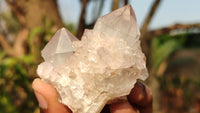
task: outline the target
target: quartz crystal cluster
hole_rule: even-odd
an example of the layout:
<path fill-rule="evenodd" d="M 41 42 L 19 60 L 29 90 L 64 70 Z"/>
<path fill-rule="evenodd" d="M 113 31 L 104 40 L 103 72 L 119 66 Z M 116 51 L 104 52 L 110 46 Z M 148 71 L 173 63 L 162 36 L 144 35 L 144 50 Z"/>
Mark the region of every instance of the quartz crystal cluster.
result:
<path fill-rule="evenodd" d="M 144 80 L 147 78 L 148 74 L 145 61 L 145 57 L 141 50 L 139 37 L 140 35 L 138 27 L 136 22 L 136 18 L 133 10 L 131 6 L 127 5 L 104 16 L 99 18 L 95 24 L 94 29 L 90 30 L 85 30 L 81 41 L 80 41 L 68 31 L 64 28 L 59 29 L 42 51 L 42 56 L 45 61 L 38 66 L 37 72 L 40 77 L 46 82 L 54 86 L 60 95 L 59 100 L 62 103 L 66 105 L 75 113 L 99 113 L 105 105 L 109 102 L 125 96 L 129 94 L 135 83 L 138 78 Z"/>

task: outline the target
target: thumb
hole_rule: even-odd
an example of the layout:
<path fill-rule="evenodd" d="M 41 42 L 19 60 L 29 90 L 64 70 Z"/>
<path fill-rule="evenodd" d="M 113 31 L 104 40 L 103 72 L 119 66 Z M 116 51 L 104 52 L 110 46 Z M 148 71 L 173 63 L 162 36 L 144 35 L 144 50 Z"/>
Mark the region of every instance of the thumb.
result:
<path fill-rule="evenodd" d="M 33 89 L 36 97 L 39 103 L 39 105 L 41 109 L 41 113 L 71 113 L 70 109 L 66 106 L 58 102 L 58 94 L 55 88 L 54 88 L 50 85 L 42 81 L 38 78 L 34 80 L 32 84 Z"/>

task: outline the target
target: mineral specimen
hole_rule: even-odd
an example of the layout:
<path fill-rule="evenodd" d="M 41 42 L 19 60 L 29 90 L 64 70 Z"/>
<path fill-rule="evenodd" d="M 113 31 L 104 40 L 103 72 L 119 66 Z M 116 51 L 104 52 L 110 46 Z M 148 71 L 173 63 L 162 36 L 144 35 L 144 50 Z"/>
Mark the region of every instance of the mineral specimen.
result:
<path fill-rule="evenodd" d="M 129 94 L 135 83 L 138 78 L 144 80 L 147 78 L 148 74 L 145 64 L 145 57 L 141 50 L 140 46 L 139 35 L 140 35 L 139 30 L 137 26 L 136 19 L 134 12 L 131 6 L 127 5 L 98 19 L 93 30 L 85 30 L 81 41 L 77 40 L 70 32 L 63 28 L 57 32 L 46 46 L 42 51 L 42 55 L 45 61 L 38 66 L 37 72 L 40 77 L 46 82 L 50 84 L 57 89 L 60 96 L 59 101 L 64 104 L 68 106 L 74 113 L 98 113 L 101 111 L 105 104 L 118 98 L 123 97 Z"/>

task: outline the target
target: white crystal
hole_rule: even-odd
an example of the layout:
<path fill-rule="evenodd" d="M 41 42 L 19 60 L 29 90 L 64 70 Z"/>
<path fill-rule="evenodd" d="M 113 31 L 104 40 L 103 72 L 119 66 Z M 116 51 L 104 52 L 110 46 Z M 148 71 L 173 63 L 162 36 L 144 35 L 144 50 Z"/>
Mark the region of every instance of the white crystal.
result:
<path fill-rule="evenodd" d="M 59 101 L 64 104 L 68 106 L 74 113 L 98 113 L 101 111 L 105 104 L 124 96 L 128 95 L 133 87 L 137 79 L 146 79 L 148 75 L 145 62 L 145 57 L 141 50 L 140 46 L 140 42 L 138 38 L 139 34 L 139 31 L 137 26 L 134 12 L 130 5 L 127 5 L 105 16 L 100 18 L 97 22 L 93 30 L 85 30 L 81 41 L 77 41 L 73 42 L 64 39 L 69 39 L 75 36 L 71 35 L 65 35 L 70 33 L 67 33 L 61 30 L 59 34 L 54 36 L 44 49 L 43 54 L 45 61 L 38 66 L 37 73 L 42 79 L 55 87 L 60 95 Z M 62 53 L 66 53 L 72 56 L 66 55 L 61 58 L 63 63 L 57 65 L 58 60 L 55 54 L 59 54 Z M 73 54 L 73 49 L 75 51 Z"/>
<path fill-rule="evenodd" d="M 78 41 L 78 39 L 72 35 L 69 31 L 64 28 L 63 28 L 59 30 L 58 30 L 52 38 L 45 47 L 42 51 L 42 56 L 45 60 L 45 61 L 56 64 L 61 64 L 65 62 L 67 57 L 71 56 L 73 54 L 74 50 L 74 48 L 72 46 L 72 42 L 74 41 Z"/>

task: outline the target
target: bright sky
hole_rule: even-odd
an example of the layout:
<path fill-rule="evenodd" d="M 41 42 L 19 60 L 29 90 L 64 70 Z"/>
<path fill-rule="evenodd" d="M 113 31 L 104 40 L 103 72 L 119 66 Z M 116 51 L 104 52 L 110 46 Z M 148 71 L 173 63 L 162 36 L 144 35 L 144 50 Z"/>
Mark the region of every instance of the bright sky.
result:
<path fill-rule="evenodd" d="M 177 23 L 200 23 L 200 0 L 162 0 L 159 8 L 152 21 L 149 28 L 153 28 L 153 29 L 171 25 Z M 79 20 L 80 10 L 81 5 L 79 1 L 80 0 L 58 0 L 58 4 L 59 4 L 62 17 L 65 22 L 69 23 L 71 22 L 77 24 L 78 20 Z M 141 25 L 145 18 L 148 12 L 151 5 L 154 0 L 129 0 L 132 6 L 135 11 L 139 27 Z M 104 7 L 104 8 L 101 15 L 104 15 L 110 12 L 112 0 L 105 0 Z M 93 6 L 91 2 L 88 7 L 89 13 L 87 16 L 87 21 L 89 22 L 92 20 L 91 15 L 95 15 L 94 14 L 91 9 L 93 9 L 94 5 Z"/>

